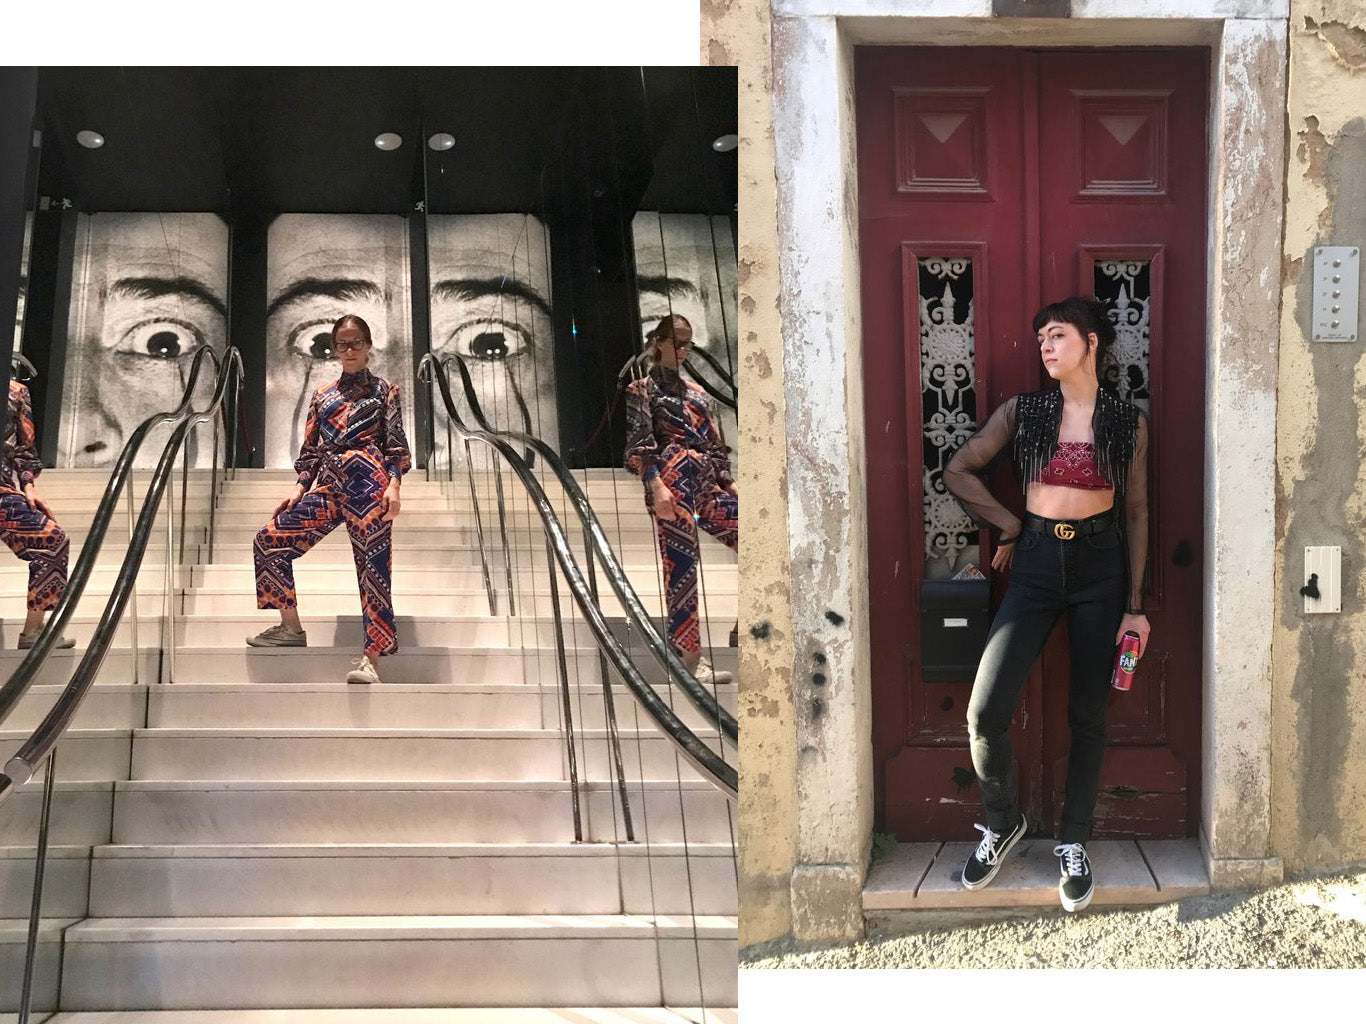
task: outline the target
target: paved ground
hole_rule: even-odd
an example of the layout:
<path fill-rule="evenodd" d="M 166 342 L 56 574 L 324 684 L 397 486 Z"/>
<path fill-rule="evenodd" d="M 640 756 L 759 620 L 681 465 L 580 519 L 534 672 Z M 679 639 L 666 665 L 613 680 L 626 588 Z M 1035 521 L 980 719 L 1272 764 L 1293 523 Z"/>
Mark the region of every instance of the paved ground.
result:
<path fill-rule="evenodd" d="M 1089 909 L 1077 915 L 1027 910 L 1009 918 L 963 922 L 942 912 L 917 920 L 902 912 L 888 927 L 915 928 L 912 932 L 836 947 L 795 951 L 788 943 L 770 943 L 741 950 L 741 968 L 1187 968 L 1295 968 L 1366 967 L 1366 867 L 1350 873 L 1293 881 L 1269 889 L 1219 892 L 1152 907 Z"/>

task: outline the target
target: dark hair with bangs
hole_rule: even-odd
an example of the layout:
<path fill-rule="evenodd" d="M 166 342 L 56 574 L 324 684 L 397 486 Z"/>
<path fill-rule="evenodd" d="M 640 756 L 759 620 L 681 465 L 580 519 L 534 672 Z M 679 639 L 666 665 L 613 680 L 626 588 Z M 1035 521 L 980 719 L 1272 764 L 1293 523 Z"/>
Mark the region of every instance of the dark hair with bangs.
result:
<path fill-rule="evenodd" d="M 349 326 L 359 329 L 363 335 L 367 345 L 373 345 L 370 329 L 366 321 L 358 315 L 348 313 L 341 316 L 332 324 L 331 335 L 334 341 L 339 330 L 344 327 Z"/>
<path fill-rule="evenodd" d="M 1116 337 L 1116 331 L 1108 316 L 1107 307 L 1097 299 L 1078 296 L 1074 296 L 1044 306 L 1035 315 L 1032 322 L 1032 328 L 1036 335 L 1048 322 L 1066 323 L 1076 327 L 1083 339 L 1089 343 L 1088 335 L 1093 333 L 1097 336 L 1096 363 L 1098 380 L 1106 380 L 1109 350 Z"/>

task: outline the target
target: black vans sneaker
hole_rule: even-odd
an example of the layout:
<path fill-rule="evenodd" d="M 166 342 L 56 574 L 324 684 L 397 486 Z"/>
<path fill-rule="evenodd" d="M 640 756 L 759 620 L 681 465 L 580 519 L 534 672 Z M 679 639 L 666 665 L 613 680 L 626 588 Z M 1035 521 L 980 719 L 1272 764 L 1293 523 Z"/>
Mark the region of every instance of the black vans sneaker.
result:
<path fill-rule="evenodd" d="M 975 824 L 974 828 L 984 833 L 984 837 L 967 861 L 962 874 L 962 882 L 965 888 L 972 890 L 983 888 L 993 880 L 1006 856 L 1025 834 L 1027 830 L 1027 821 L 1022 815 L 1018 824 L 1004 835 L 980 824 Z"/>
<path fill-rule="evenodd" d="M 1090 904 L 1094 890 L 1094 881 L 1084 844 L 1080 843 L 1059 844 L 1054 849 L 1054 854 L 1060 858 L 1061 879 L 1059 885 L 1060 900 L 1064 909 L 1069 912 L 1082 910 Z"/>

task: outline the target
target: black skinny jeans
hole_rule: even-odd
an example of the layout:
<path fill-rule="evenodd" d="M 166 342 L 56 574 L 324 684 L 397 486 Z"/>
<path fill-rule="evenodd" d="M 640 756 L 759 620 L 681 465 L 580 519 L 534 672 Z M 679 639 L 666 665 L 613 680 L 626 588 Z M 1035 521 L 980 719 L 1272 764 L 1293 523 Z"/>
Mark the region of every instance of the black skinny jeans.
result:
<path fill-rule="evenodd" d="M 1004 834 L 1019 820 L 1014 758 L 1008 732 L 1023 684 L 1061 614 L 1067 613 L 1071 666 L 1068 700 L 1068 721 L 1071 739 L 1059 842 L 1086 842 L 1090 835 L 1104 751 L 1104 723 L 1118 627 L 1123 615 L 1126 580 L 1124 551 L 1112 510 L 1086 520 L 1072 521 L 1077 535 L 1069 541 L 1056 537 L 1051 519 L 1045 531 L 1026 527 L 1017 544 L 1006 594 L 993 622 L 974 683 L 967 718 L 973 764 L 981 788 L 989 828 Z M 1093 534 L 1084 533 L 1083 526 L 1109 518 L 1109 526 Z"/>

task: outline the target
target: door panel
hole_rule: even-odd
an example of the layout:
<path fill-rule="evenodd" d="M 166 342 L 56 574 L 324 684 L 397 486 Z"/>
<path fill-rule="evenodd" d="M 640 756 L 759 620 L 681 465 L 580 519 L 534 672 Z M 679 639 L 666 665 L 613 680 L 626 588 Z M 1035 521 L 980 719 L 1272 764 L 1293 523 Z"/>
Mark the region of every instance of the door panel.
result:
<path fill-rule="evenodd" d="M 1196 821 L 1200 706 L 1200 539 L 1203 421 L 1206 52 L 859 48 L 856 64 L 869 525 L 874 734 L 880 826 L 905 839 L 962 839 L 982 814 L 963 724 L 971 681 L 927 683 L 920 678 L 919 584 L 975 564 L 990 577 L 989 549 L 942 485 L 942 466 L 957 445 L 1006 397 L 1045 385 L 1028 319 L 1042 302 L 1082 292 L 1106 301 L 1119 336 L 1114 385 L 1151 415 L 1150 645 L 1130 692 L 1112 696 L 1097 835 L 1187 835 Z M 1012 731 L 1023 805 L 1041 824 L 1059 814 L 1066 749 L 1066 628 L 1060 625 L 1029 676 Z M 1019 486 L 1003 458 L 988 473 L 994 493 L 1016 512 L 1023 510 Z M 993 611 L 1004 591 L 1004 578 L 992 579 Z"/>

